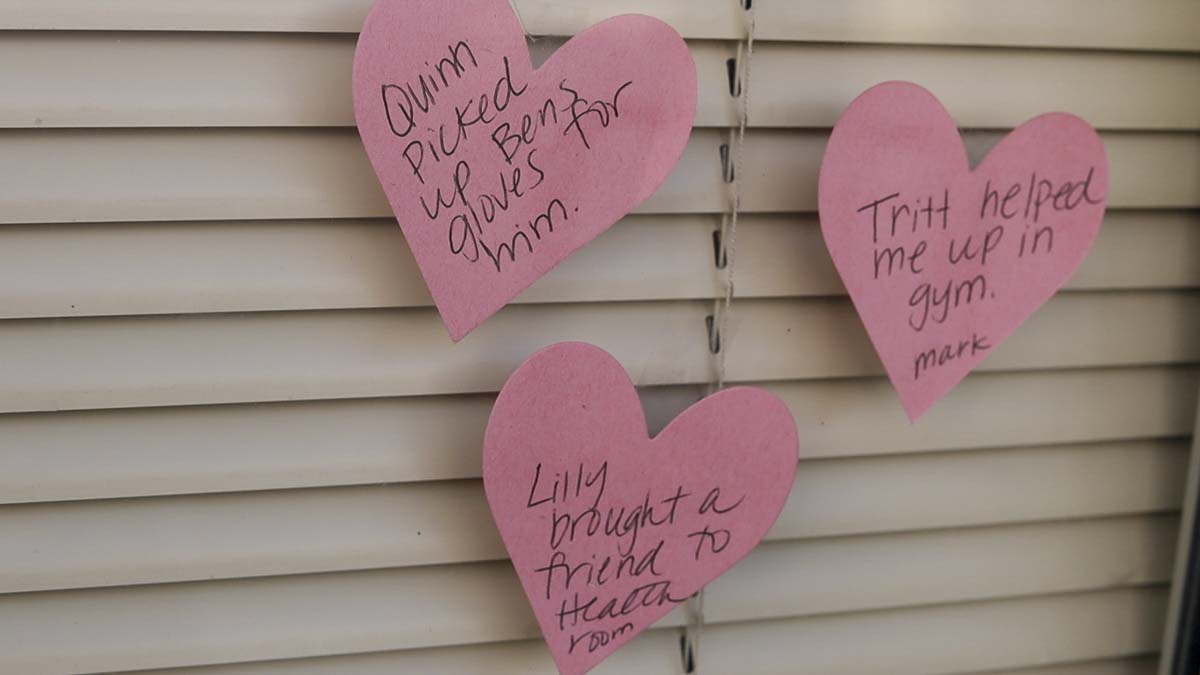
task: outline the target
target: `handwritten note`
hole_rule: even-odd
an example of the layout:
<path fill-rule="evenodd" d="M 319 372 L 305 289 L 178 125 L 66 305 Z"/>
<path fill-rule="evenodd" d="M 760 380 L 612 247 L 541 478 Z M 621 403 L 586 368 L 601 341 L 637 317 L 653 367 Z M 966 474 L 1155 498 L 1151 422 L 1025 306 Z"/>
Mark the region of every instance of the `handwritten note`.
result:
<path fill-rule="evenodd" d="M 1068 281 L 1091 247 L 1104 216 L 1108 192 L 1108 165 L 1101 139 L 1085 121 L 1067 114 L 1051 113 L 1029 120 L 1003 139 L 973 172 L 953 119 L 932 94 L 912 83 L 889 82 L 866 91 L 847 108 L 835 126 L 820 169 L 819 204 L 822 232 L 836 266 L 910 418 L 914 421 L 949 391 Z"/>
<path fill-rule="evenodd" d="M 484 449 L 484 485 L 494 518 L 559 670 L 566 675 L 581 675 L 741 559 L 762 539 L 783 508 L 794 479 L 799 449 L 793 416 L 783 402 L 764 390 L 740 387 L 722 391 L 688 408 L 654 439 L 648 437 L 645 419 L 634 386 L 619 364 L 603 350 L 583 343 L 562 343 L 536 353 L 515 372 L 501 391 L 487 427 Z"/>
<path fill-rule="evenodd" d="M 623 15 L 595 25 L 568 42 L 534 72 L 521 26 L 507 0 L 377 0 L 363 26 L 354 60 L 354 106 L 358 128 L 369 157 L 452 338 L 459 340 L 541 276 L 649 197 L 672 170 L 687 142 L 695 112 L 696 70 L 685 42 L 668 25 L 647 16 Z"/>

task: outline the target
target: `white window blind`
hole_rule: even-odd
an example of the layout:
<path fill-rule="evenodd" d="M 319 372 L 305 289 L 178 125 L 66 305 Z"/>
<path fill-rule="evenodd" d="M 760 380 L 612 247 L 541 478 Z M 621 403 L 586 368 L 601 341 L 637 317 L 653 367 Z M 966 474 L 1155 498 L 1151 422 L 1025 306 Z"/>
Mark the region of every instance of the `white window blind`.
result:
<path fill-rule="evenodd" d="M 742 29 L 737 0 L 520 0 L 517 6 L 543 52 L 601 18 L 633 10 L 667 19 L 688 39 L 700 75 L 697 126 L 679 167 L 656 195 L 456 346 L 449 341 L 353 130 L 349 74 L 355 39 L 370 0 L 0 0 L 0 673 L 165 672 L 181 675 L 554 673 L 492 523 L 479 482 L 481 437 L 493 394 L 522 359 L 556 340 L 588 340 L 614 353 L 638 383 L 655 428 L 700 396 L 712 372 L 705 319 L 721 291 L 711 236 L 725 207 L 719 150 L 737 116 L 726 69 Z M 829 2 L 755 0 L 759 27 L 738 242 L 737 294 L 728 335 L 728 378 L 771 388 L 791 405 L 800 428 L 803 456 L 792 500 L 766 543 L 708 589 L 701 673 L 1141 675 L 1156 669 L 1200 370 L 1200 4 L 1186 0 L 860 0 Z M 1054 109 L 1078 113 L 1102 131 L 1113 171 L 1110 210 L 1093 252 L 1070 284 L 918 425 L 909 425 L 824 250 L 816 220 L 816 174 L 830 126 L 857 92 L 886 79 L 910 79 L 936 92 L 960 123 L 973 158 L 1026 118 Z M 681 671 L 678 611 L 595 672 L 671 675 Z"/>

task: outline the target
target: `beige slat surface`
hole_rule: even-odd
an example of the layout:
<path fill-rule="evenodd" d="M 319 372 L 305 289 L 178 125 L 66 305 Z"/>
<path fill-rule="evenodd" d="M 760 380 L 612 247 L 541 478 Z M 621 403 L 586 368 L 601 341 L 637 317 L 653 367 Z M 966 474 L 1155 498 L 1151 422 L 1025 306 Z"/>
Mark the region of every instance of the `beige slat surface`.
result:
<path fill-rule="evenodd" d="M 479 673 L 498 675 L 560 675 L 543 643 L 539 639 L 490 644 L 272 661 L 163 670 L 138 670 L 136 675 L 330 675 L 396 675 L 400 673 L 419 673 L 423 675 L 460 675 Z M 680 670 L 678 630 L 658 629 L 643 633 L 597 666 L 589 675 L 673 675 Z M 133 671 L 110 675 L 134 675 Z"/>
<path fill-rule="evenodd" d="M 1113 293 L 1069 293 L 1059 295 L 1044 306 L 976 369 L 1022 369 L 1190 362 L 1200 359 L 1200 292 L 1132 291 Z M 739 311 L 730 318 L 728 332 L 732 344 L 728 351 L 728 373 L 737 380 L 799 379 L 813 376 L 871 375 L 883 372 L 874 362 L 874 351 L 864 340 L 863 353 L 854 350 L 854 335 L 863 335 L 857 315 L 850 316 L 848 324 L 822 320 L 825 310 L 834 315 L 843 309 L 852 313 L 852 306 L 840 300 L 800 301 L 802 307 L 812 302 L 821 308 L 822 314 L 810 314 L 787 307 L 796 300 L 741 301 Z M 1147 321 L 1122 330 L 1120 321 Z M 1142 330 L 1147 325 L 1161 326 L 1162 332 Z M 808 343 L 805 335 L 814 337 L 814 343 Z"/>
<path fill-rule="evenodd" d="M 298 403 L 0 415 L 0 502 L 16 502 L 235 491 L 370 483 L 476 478 L 480 475 L 479 444 L 491 405 L 488 396 L 330 401 Z M 885 379 L 777 383 L 769 387 L 790 403 L 797 420 L 806 458 L 854 456 L 1045 443 L 1087 443 L 1132 438 L 1181 437 L 1191 433 L 1198 383 L 1191 369 L 1143 368 L 1135 369 L 973 374 L 920 423 L 910 426 Z M 701 394 L 692 388 L 650 388 L 642 391 L 651 430 L 656 431 Z M 1004 414 L 979 416 L 978 410 L 997 410 Z"/>
<path fill-rule="evenodd" d="M 334 221 L 264 221 L 0 227 L 0 318 L 15 318 L 427 306 L 432 302 L 398 227 L 390 220 L 338 220 Z M 688 299 L 710 298 L 721 293 L 714 264 L 712 233 L 720 221 L 712 216 L 631 216 L 578 252 L 516 299 L 523 303 Z M 1093 249 L 1067 289 L 1200 288 L 1200 211 L 1116 211 L 1110 212 Z M 814 215 L 748 217 L 739 227 L 738 250 L 751 263 L 738 270 L 737 297 L 777 297 L 845 294 L 830 261 Z"/>
<path fill-rule="evenodd" d="M 15 32 L 0 39 L 0 88 L 0 127 L 247 127 L 354 126 L 350 80 L 356 35 L 235 34 L 229 33 Z M 729 43 L 699 42 L 691 44 L 698 74 L 697 126 L 727 126 L 734 123 L 735 115 L 727 81 L 726 62 L 734 53 Z M 1133 71 L 1154 65 L 1176 71 L 1192 57 L 1150 56 L 1148 62 L 1132 64 Z M 549 38 L 532 44 L 534 63 L 541 63 L 563 41 Z M 1151 110 L 1142 110 L 1142 117 L 1168 119 Z M 1174 118 L 1187 128 L 1186 113 L 1179 111 Z M 1191 76 L 1180 70 L 1181 84 Z"/>
<path fill-rule="evenodd" d="M 0 131 L 0 174 L 7 178 L 0 186 L 0 222 L 52 222 L 133 220 L 382 217 L 392 215 L 354 130 L 200 130 Z M 719 133 L 697 130 L 678 167 L 658 193 L 642 205 L 641 212 L 721 211 L 724 202 L 714 191 L 720 186 Z"/>
<path fill-rule="evenodd" d="M 1018 0 L 1001 4 L 980 0 L 846 0 L 836 3 L 764 3 L 759 9 L 759 34 L 763 39 L 824 41 L 979 44 L 1098 48 L 1200 50 L 1200 40 L 1190 28 L 1200 21 L 1200 10 L 1187 0 L 1158 0 L 1150 12 L 1133 0 Z M 102 8 L 84 0 L 7 0 L 0 8 L 0 26 L 18 29 L 265 31 L 358 32 L 372 0 L 263 0 L 250 4 L 232 0 L 187 1 L 119 0 L 107 2 Z M 531 33 L 571 35 L 604 18 L 628 12 L 647 13 L 669 22 L 686 37 L 739 38 L 742 30 L 735 4 L 721 0 L 607 0 L 601 4 L 591 0 L 518 0 L 517 5 Z"/>
<path fill-rule="evenodd" d="M 1110 208 L 1138 208 L 1195 207 L 1200 201 L 1200 134 L 1110 132 L 1101 134 L 1111 168 Z M 748 137 L 746 149 L 746 190 L 743 200 L 749 211 L 816 211 L 817 178 L 827 136 L 824 132 L 774 132 L 758 131 Z M 997 132 L 965 132 L 964 138 L 968 153 L 974 163 L 978 163 L 986 153 L 1004 134 Z"/>
<path fill-rule="evenodd" d="M 250 4 L 234 0 L 169 0 L 165 2 L 149 0 L 110 0 L 103 9 L 81 0 L 6 0 L 0 7 L 0 25 L 13 29 L 201 31 L 265 31 L 358 33 L 373 0 L 263 0 Z M 687 37 L 735 37 L 738 15 L 737 8 L 721 0 L 606 0 L 602 2 L 587 0 L 518 0 L 517 6 L 528 30 L 537 35 L 574 34 L 599 20 L 625 13 L 645 13 L 665 20 Z"/>
<path fill-rule="evenodd" d="M 1158 658 L 1154 656 L 1136 657 L 1066 664 L 998 671 L 988 671 L 977 675 L 1156 675 L 1158 666 Z"/>
<path fill-rule="evenodd" d="M 0 507 L 0 541 L 4 541 L 5 565 L 0 571 L 0 593 L 114 585 L 482 561 L 506 557 L 491 521 L 479 481 L 339 488 Z M 1015 449 L 907 457 L 803 462 L 785 513 L 767 537 L 772 540 L 832 536 L 1173 510 L 1179 508 L 1187 455 L 1186 443 L 1143 443 Z"/>
<path fill-rule="evenodd" d="M 1039 598 L 994 605 L 995 613 L 980 621 L 973 614 L 987 605 L 951 607 L 924 622 L 925 617 L 901 612 L 870 614 L 863 623 L 853 622 L 854 616 L 820 625 L 810 619 L 739 624 L 711 635 L 706 644 L 706 663 L 714 672 L 745 675 L 771 675 L 800 663 L 816 672 L 846 675 L 918 675 L 950 670 L 973 670 L 1056 661 L 1141 654 L 1158 648 L 1164 597 L 1160 592 L 1132 590 L 1061 598 Z M 852 656 L 846 657 L 846 643 L 855 645 Z"/>
<path fill-rule="evenodd" d="M 487 392 L 497 391 L 514 368 L 540 347 L 559 341 L 588 340 L 610 351 L 639 385 L 705 383 L 710 362 L 703 330 L 710 302 L 511 306 L 459 344 L 450 343 L 434 310 L 367 310 L 137 318 L 9 321 L 0 330 L 0 373 L 7 385 L 0 393 L 0 411 L 15 412 L 110 407 Z M 1132 291 L 1116 293 L 1067 293 L 1054 298 L 980 366 L 985 370 L 1180 363 L 1200 360 L 1200 293 L 1169 291 Z M 729 322 L 728 378 L 742 381 L 873 375 L 882 372 L 874 352 L 848 300 L 744 300 Z"/>
<path fill-rule="evenodd" d="M 391 214 L 354 130 L 249 130 L 0 130 L 0 176 L 0 222 L 11 223 L 298 218 L 386 217 Z M 1111 208 L 1190 208 L 1200 206 L 1200 133 L 1103 133 L 1112 172 Z M 744 205 L 750 212 L 815 211 L 816 177 L 828 131 L 758 131 L 747 136 Z M 695 131 L 678 167 L 656 194 L 637 210 L 641 213 L 721 213 L 727 203 L 718 160 L 723 133 L 703 129 Z M 997 132 L 967 132 L 967 147 L 977 158 L 1003 135 Z"/>
<path fill-rule="evenodd" d="M 538 632 L 520 588 L 506 563 L 476 564 L 192 583 L 0 596 L 0 666 L 18 671 L 39 666 L 66 669 L 83 662 L 92 670 L 192 664 L 498 641 L 534 637 Z M 1172 517 L 1136 517 L 1093 521 L 766 544 L 707 588 L 706 618 L 715 623 L 772 617 L 795 616 L 1105 588 L 1162 581 L 1169 576 L 1176 522 Z M 680 625 L 678 609 L 665 622 Z M 83 616 L 105 617 L 102 622 L 81 621 Z"/>
<path fill-rule="evenodd" d="M 978 0 L 851 0 L 833 3 L 764 2 L 760 35 L 767 39 L 805 39 L 841 42 L 890 42 L 986 45 L 1004 45 L 1128 49 L 1199 49 L 1200 39 L 1189 27 L 1200 21 L 1200 9 L 1186 0 L 1157 0 L 1149 6 L 1122 0 L 1012 0 L 1001 3 Z"/>
<path fill-rule="evenodd" d="M 898 534 L 770 543 L 706 588 L 705 615 L 718 622 L 851 611 L 864 607 L 882 608 L 1144 584 L 1168 579 L 1174 558 L 1174 542 L 1179 519 L 1170 515 Z M 868 580 L 891 575 L 892 579 L 881 583 Z M 857 583 L 862 590 L 850 590 Z"/>
<path fill-rule="evenodd" d="M 754 89 L 751 121 L 760 126 L 832 126 L 845 107 L 859 94 L 876 83 L 892 80 L 908 80 L 932 90 L 962 128 L 1010 128 L 1048 111 L 1070 111 L 1100 129 L 1195 129 L 1200 121 L 1200 60 L 1197 56 L 938 47 L 934 48 L 826 45 L 801 48 L 789 45 L 756 50 L 752 73 L 756 83 L 773 83 Z M 814 3 L 823 11 L 840 7 L 843 3 Z M 786 7 L 814 4 L 784 1 L 770 4 Z"/>
<path fill-rule="evenodd" d="M 968 378 L 916 424 L 911 424 L 896 406 L 895 393 L 884 379 L 864 386 L 858 381 L 814 382 L 770 384 L 766 387 L 781 396 L 792 409 L 806 441 L 804 456 L 817 457 L 885 453 L 968 447 L 990 447 L 1036 443 L 1067 443 L 1093 440 L 1190 435 L 1198 382 L 1190 371 L 1180 369 L 1142 368 L 1015 373 L 978 374 Z"/>
<path fill-rule="evenodd" d="M 354 126 L 349 80 L 355 40 L 354 35 L 99 33 L 11 32 L 0 41 L 0 127 Z M 863 46 L 850 49 L 840 45 L 764 43 L 755 53 L 754 79 L 781 85 L 760 88 L 752 99 L 751 124 L 766 127 L 831 127 L 848 102 L 868 87 L 885 80 L 902 79 L 918 82 L 938 95 L 962 127 L 1007 129 L 1048 110 L 1068 110 L 1105 129 L 1200 129 L 1200 55 L 1183 55 L 930 47 Z M 729 91 L 726 63 L 735 53 L 731 43 L 701 41 L 690 44 L 698 69 L 697 127 L 736 125 L 736 104 Z M 547 39 L 534 44 L 535 57 L 544 57 L 561 41 Z"/>
<path fill-rule="evenodd" d="M 824 675 L 956 675 L 999 666 L 1114 657 L 1115 663 L 1089 661 L 1096 670 L 1031 670 L 1028 675 L 1144 675 L 1136 660 L 1120 658 L 1158 647 L 1152 631 L 1162 620 L 1154 618 L 1165 604 L 1162 590 L 1122 590 L 1107 592 L 936 607 L 710 627 L 703 635 L 716 637 L 705 643 L 705 672 L 717 675 L 741 675 L 747 671 L 737 658 L 741 646 L 735 641 L 750 631 L 767 633 L 770 637 L 753 641 L 761 673 L 790 672 L 811 654 Z M 555 675 L 557 671 L 539 640 L 496 644 L 148 672 L 140 675 L 326 675 L 393 675 L 399 671 L 443 675 L 484 672 L 500 675 Z M 656 629 L 640 636 L 593 671 L 598 675 L 660 675 L 678 670 L 678 632 Z M 947 640 L 961 645 L 950 651 L 945 650 Z M 1148 616 L 1150 629 L 1137 624 Z M 840 648 L 849 642 L 855 649 Z"/>

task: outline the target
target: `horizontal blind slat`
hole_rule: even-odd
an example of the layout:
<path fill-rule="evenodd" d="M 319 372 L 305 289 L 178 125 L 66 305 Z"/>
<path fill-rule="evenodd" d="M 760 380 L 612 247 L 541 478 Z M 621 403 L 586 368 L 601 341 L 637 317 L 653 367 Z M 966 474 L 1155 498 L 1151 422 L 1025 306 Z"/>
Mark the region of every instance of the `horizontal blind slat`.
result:
<path fill-rule="evenodd" d="M 355 36 L 198 33 L 85 33 L 31 32 L 7 34 L 0 44 L 0 128 L 109 127 L 245 127 L 354 126 L 349 88 Z M 930 47 L 863 46 L 763 43 L 755 52 L 754 80 L 778 85 L 756 87 L 749 120 L 752 125 L 767 127 L 831 127 L 848 103 L 869 86 L 898 78 L 920 83 L 938 95 L 962 127 L 1011 127 L 1048 110 L 1067 110 L 1104 129 L 1200 129 L 1200 56 L 1184 55 Z M 736 52 L 730 42 L 693 41 L 690 46 L 698 71 L 697 127 L 728 126 L 737 124 L 736 101 L 730 95 L 726 63 Z M 535 57 L 544 57 L 563 41 L 551 39 L 533 44 Z"/>
<path fill-rule="evenodd" d="M 971 375 L 918 422 L 911 424 L 897 405 L 895 391 L 885 379 L 865 387 L 854 381 L 772 383 L 765 385 L 789 404 L 806 439 L 805 456 L 818 457 L 914 451 L 943 448 L 1003 446 L 1029 443 L 1026 438 L 1035 437 L 1038 443 L 1065 443 L 1089 440 L 1191 434 L 1198 383 L 1184 370 L 1140 369 L 1059 371 L 1038 373 L 1003 373 Z M 863 416 L 863 410 L 880 411 L 869 418 Z"/>
<path fill-rule="evenodd" d="M 459 396 L 0 415 L 0 502 L 63 500 L 471 478 L 480 477 L 480 444 L 492 399 L 486 396 Z M 1185 436 L 1191 433 L 1198 379 L 1192 369 L 1140 368 L 1132 369 L 973 374 L 920 423 L 909 425 L 887 380 L 874 379 L 772 383 L 769 387 L 790 405 L 799 427 L 805 458 L 854 456 L 1055 443 L 1085 443 L 1122 439 Z M 703 393 L 696 387 L 643 388 L 642 393 L 651 431 L 655 432 Z"/>
<path fill-rule="evenodd" d="M 0 596 L 0 666 L 20 672 L 33 668 L 103 670 L 141 668 L 534 638 L 539 632 L 508 564 L 484 563 L 404 569 Z M 965 601 L 1162 582 L 1169 577 L 1176 517 L 1136 517 L 1101 520 L 765 544 L 707 588 L 706 618 L 713 623 Z M 664 619 L 665 625 L 681 625 L 681 610 Z M 84 616 L 105 617 L 102 622 L 80 621 Z"/>
<path fill-rule="evenodd" d="M 1007 669 L 1000 671 L 988 671 L 984 673 L 977 673 L 973 675 L 1157 675 L 1159 661 L 1157 656 L 1141 656 L 1137 657 L 1082 662 L 1031 668 Z"/>
<path fill-rule="evenodd" d="M 745 675 L 772 675 L 800 662 L 816 671 L 845 675 L 925 675 L 932 673 L 1019 666 L 1074 659 L 1092 659 L 1144 654 L 1159 649 L 1166 593 L 1155 590 L 1129 590 L 1064 597 L 1032 598 L 1002 604 L 955 606 L 929 620 L 912 623 L 914 615 L 900 612 L 867 614 L 860 623 L 853 617 L 837 617 L 819 628 L 810 619 L 734 624 L 726 630 L 706 632 L 706 665 L 716 672 Z M 973 612 L 984 607 L 998 611 L 979 621 Z M 843 630 L 855 632 L 840 639 Z"/>
<path fill-rule="evenodd" d="M 1058 0 L 1049 3 L 1036 0 L 1015 0 L 1003 3 L 974 0 L 852 0 L 835 3 L 770 3 L 759 17 L 762 39 L 805 39 L 842 42 L 870 42 L 935 43 L 1126 49 L 1200 49 L 1200 39 L 1192 29 L 1200 20 L 1200 8 L 1186 0 L 1159 0 L 1149 12 L 1146 5 L 1120 0 Z"/>
<path fill-rule="evenodd" d="M 740 675 L 747 672 L 736 656 L 741 644 L 721 637 L 731 630 L 739 637 L 752 630 L 761 638 L 754 643 L 760 673 L 788 672 L 811 655 L 819 655 L 820 672 L 832 675 L 952 675 L 1065 661 L 1110 658 L 1115 661 L 1088 661 L 1095 670 L 1050 667 L 1029 671 L 1028 675 L 1147 675 L 1139 663 L 1150 659 L 1126 656 L 1156 650 L 1157 638 L 1138 625 L 1144 615 L 1160 626 L 1166 593 L 1157 589 L 1140 589 L 998 601 L 779 621 L 761 621 L 738 627 L 710 626 L 703 634 L 719 636 L 714 645 L 729 652 L 719 661 L 705 657 L 704 668 L 715 675 Z M 398 672 L 444 675 L 483 672 L 499 675 L 558 675 L 542 641 L 532 641 L 229 665 L 167 671 L 139 671 L 138 675 L 283 675 L 393 675 Z M 679 668 L 678 631 L 654 630 L 644 633 L 593 670 L 596 675 L 659 675 Z M 946 640 L 953 640 L 962 649 L 945 650 Z"/>
<path fill-rule="evenodd" d="M 463 481 L 380 487 L 335 488 L 128 500 L 85 501 L 0 507 L 0 538 L 9 550 L 0 576 L 0 593 L 484 561 L 507 557 L 491 520 L 479 481 Z M 1095 446 L 1057 446 L 887 458 L 823 460 L 802 463 L 789 503 L 767 539 L 780 540 L 1175 510 L 1180 506 L 1188 446 L 1181 442 L 1142 442 Z"/>
<path fill-rule="evenodd" d="M 151 0 L 113 0 L 101 11 L 84 0 L 10 0 L 0 11 L 0 25 L 13 29 L 197 31 L 218 31 L 358 33 L 374 0 L 259 0 L 252 5 L 232 0 L 210 0 L 204 3 L 182 2 L 155 2 Z M 721 0 L 607 0 L 600 2 L 585 0 L 518 0 L 517 7 L 528 31 L 538 35 L 572 35 L 598 21 L 625 13 L 644 13 L 665 20 L 687 37 L 736 38 L 737 10 Z"/>
<path fill-rule="evenodd" d="M 1179 520 L 1173 516 L 1143 516 L 1126 518 L 814 540 L 776 542 L 766 545 L 762 554 L 750 556 L 706 588 L 705 617 L 720 622 L 914 605 L 1144 584 L 1169 580 Z M 897 578 L 876 585 L 866 579 L 895 572 Z M 946 563 L 961 556 L 965 562 L 960 566 Z M 1092 567 L 1085 573 L 1072 567 Z"/>
<path fill-rule="evenodd" d="M 0 408 L 3 412 L 485 392 L 498 391 L 513 369 L 538 348 L 559 341 L 588 340 L 611 352 L 640 385 L 705 383 L 709 378 L 710 356 L 703 333 L 710 302 L 510 306 L 458 345 L 449 341 L 434 310 L 388 310 L 54 320 L 12 320 L 0 325 Z M 1171 291 L 1068 293 L 1055 297 L 979 366 L 984 370 L 1187 363 L 1200 359 L 1200 293 Z M 882 369 L 850 303 L 843 299 L 741 301 L 729 324 L 728 376 L 732 381 L 773 380 L 877 375 Z M 1151 325 L 1171 326 L 1171 330 L 1145 331 Z"/>
<path fill-rule="evenodd" d="M 355 131 L 326 129 L 160 130 L 0 130 L 0 172 L 8 178 L 0 187 L 0 223 L 387 217 L 391 214 Z M 1109 204 L 1112 208 L 1192 208 L 1200 206 L 1200 133 L 1102 133 L 1113 172 Z M 743 206 L 747 212 L 791 212 L 816 210 L 817 175 L 828 131 L 757 130 L 747 136 Z M 722 213 L 727 206 L 718 149 L 726 136 L 715 129 L 696 129 L 674 172 L 637 213 Z M 1003 135 L 996 131 L 974 131 L 964 134 L 968 152 L 977 159 Z"/>
<path fill-rule="evenodd" d="M 0 318 L 12 318 L 430 306 L 431 300 L 395 221 L 353 220 L 349 221 L 253 221 L 212 223 L 0 226 Z M 549 303 L 710 298 L 720 294 L 712 236 L 720 221 L 712 216 L 630 216 L 566 261 L 515 299 L 519 303 Z M 1066 289 L 1200 288 L 1200 211 L 1114 211 L 1109 213 L 1090 254 Z M 738 251 L 755 263 L 738 270 L 737 296 L 747 298 L 845 294 L 813 215 L 746 217 L 738 229 Z"/>
<path fill-rule="evenodd" d="M 282 660 L 163 670 L 138 670 L 135 675 L 330 675 L 395 675 L 399 673 L 419 673 L 423 675 L 463 675 L 469 673 L 487 673 L 491 675 L 560 675 L 542 639 L 474 645 Z M 654 629 L 642 633 L 590 671 L 590 675 L 660 675 L 676 672 L 680 666 L 678 629 Z M 134 675 L 133 671 L 109 675 Z"/>
<path fill-rule="evenodd" d="M 1053 3 L 1025 0 L 997 4 L 983 0 L 849 0 L 833 4 L 772 3 L 759 8 L 759 33 L 764 39 L 851 42 L 943 43 L 1125 49 L 1200 50 L 1200 40 L 1191 29 L 1200 19 L 1200 9 L 1186 0 L 1159 0 L 1151 13 L 1135 0 L 1059 0 Z M 101 8 L 85 0 L 11 0 L 0 8 L 0 25 L 14 29 L 358 32 L 371 3 L 367 0 L 260 0 L 251 5 L 235 0 L 211 0 L 201 4 L 127 0 L 109 1 Z M 631 12 L 650 14 L 666 21 L 687 37 L 738 39 L 742 31 L 736 7 L 720 0 L 607 0 L 601 4 L 588 0 L 517 0 L 527 30 L 535 34 L 572 35 L 605 18 Z"/>
<path fill-rule="evenodd" d="M 1200 359 L 1200 292 L 1132 291 L 1117 293 L 1066 293 L 1054 297 L 983 361 L 976 369 L 1046 368 L 1190 362 Z M 883 372 L 851 306 L 839 300 L 799 302 L 820 303 L 821 313 L 807 315 L 787 307 L 791 300 L 741 301 L 738 311 L 731 314 L 727 328 L 731 345 L 726 354 L 729 377 L 742 380 L 800 379 L 815 371 L 829 376 L 872 375 Z M 1147 322 L 1122 330 L 1118 316 L 1132 322 L 1143 316 Z M 849 309 L 845 324 L 821 319 L 838 315 Z M 1146 333 L 1145 325 L 1170 326 L 1168 331 Z M 856 336 L 862 336 L 861 351 L 855 345 Z"/>

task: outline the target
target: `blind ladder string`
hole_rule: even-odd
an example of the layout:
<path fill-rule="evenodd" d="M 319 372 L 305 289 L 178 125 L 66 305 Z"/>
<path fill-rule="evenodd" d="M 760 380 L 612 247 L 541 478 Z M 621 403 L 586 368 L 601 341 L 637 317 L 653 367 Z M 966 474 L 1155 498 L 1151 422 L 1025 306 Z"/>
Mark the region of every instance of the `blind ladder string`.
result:
<path fill-rule="evenodd" d="M 754 45 L 755 16 L 753 7 L 747 7 L 746 12 L 746 37 L 738 46 L 737 62 L 738 70 L 734 90 L 739 99 L 738 128 L 730 131 L 731 139 L 728 163 L 732 166 L 725 179 L 732 185 L 729 211 L 723 217 L 717 263 L 723 270 L 724 294 L 714 308 L 716 370 L 715 391 L 724 388 L 726 377 L 726 363 L 728 336 L 727 330 L 735 288 L 734 277 L 736 258 L 736 240 L 742 194 L 745 137 L 750 113 L 750 84 Z M 748 5 L 751 0 L 744 0 Z"/>
<path fill-rule="evenodd" d="M 745 34 L 738 44 L 730 93 L 738 99 L 738 128 L 730 130 L 729 142 L 724 146 L 721 159 L 723 179 L 730 188 L 729 208 L 722 218 L 721 228 L 715 233 L 714 262 L 722 283 L 722 295 L 714 300 L 713 314 L 707 319 L 710 351 L 714 356 L 714 374 L 709 386 L 709 394 L 724 388 L 726 379 L 726 359 L 729 343 L 728 328 L 735 288 L 734 279 L 736 256 L 736 239 L 742 193 L 745 135 L 749 120 L 751 71 L 755 34 L 755 12 L 751 0 L 737 0 L 743 12 Z M 691 674 L 699 673 L 699 646 L 704 622 L 704 590 L 702 589 L 688 599 L 686 607 L 687 620 L 682 647 L 683 672 Z"/>

